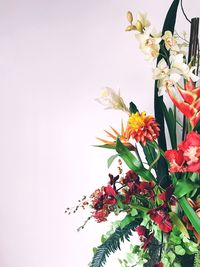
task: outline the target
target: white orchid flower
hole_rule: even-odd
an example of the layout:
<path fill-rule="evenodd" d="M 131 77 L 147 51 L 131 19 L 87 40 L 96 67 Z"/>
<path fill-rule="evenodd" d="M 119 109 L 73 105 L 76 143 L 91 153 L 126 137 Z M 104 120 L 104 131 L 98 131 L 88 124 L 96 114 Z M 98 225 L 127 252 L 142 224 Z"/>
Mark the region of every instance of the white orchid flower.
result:
<path fill-rule="evenodd" d="M 160 44 L 161 38 L 159 37 L 151 37 L 150 34 L 146 33 L 141 33 L 143 34 L 136 34 L 136 37 L 139 41 L 140 45 L 139 47 L 146 56 L 147 54 L 147 58 L 150 59 L 156 59 L 159 54 L 160 47 L 159 42 Z"/>
<path fill-rule="evenodd" d="M 170 71 L 168 66 L 165 60 L 162 58 L 159 62 L 157 66 L 153 71 L 153 79 L 156 80 L 165 79 L 167 76 L 168 78 L 169 72 Z"/>
<path fill-rule="evenodd" d="M 170 56 L 171 67 L 171 71 L 172 75 L 178 77 L 177 75 L 182 75 L 186 80 L 192 79 L 193 82 L 195 82 L 199 80 L 199 77 L 194 74 L 193 71 L 197 68 L 195 67 L 189 68 L 189 66 L 185 63 L 184 62 L 184 55 L 182 54 L 178 54 L 176 55 Z"/>
<path fill-rule="evenodd" d="M 165 77 L 167 78 L 158 81 L 158 96 L 160 96 L 164 95 L 167 90 L 173 90 L 174 88 L 174 81 L 169 77 Z"/>
<path fill-rule="evenodd" d="M 165 32 L 162 38 L 164 40 L 165 46 L 167 50 L 172 49 L 176 51 L 178 48 L 178 46 L 175 38 L 173 37 L 172 32 L 168 31 L 165 31 Z"/>
<path fill-rule="evenodd" d="M 124 102 L 123 98 L 120 96 L 120 92 L 117 93 L 116 91 L 111 88 L 107 87 L 105 87 L 101 92 L 101 94 L 99 98 L 95 99 L 96 101 L 105 106 L 105 109 L 115 109 L 124 111 L 129 112 L 129 110 Z"/>

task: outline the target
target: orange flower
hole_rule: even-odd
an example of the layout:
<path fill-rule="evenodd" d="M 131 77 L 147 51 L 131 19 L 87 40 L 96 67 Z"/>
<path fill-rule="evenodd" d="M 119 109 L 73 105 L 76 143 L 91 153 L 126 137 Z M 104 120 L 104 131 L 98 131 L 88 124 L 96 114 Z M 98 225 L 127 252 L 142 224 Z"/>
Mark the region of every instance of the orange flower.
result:
<path fill-rule="evenodd" d="M 147 141 L 152 141 L 156 139 L 158 137 L 160 128 L 159 130 L 158 124 L 153 116 L 146 116 L 146 113 L 144 112 L 141 113 L 137 112 L 135 113 L 130 115 L 128 122 L 129 122 L 129 130 L 132 137 L 138 142 L 140 142 L 145 145 Z"/>
<path fill-rule="evenodd" d="M 104 130 L 107 134 L 111 139 L 112 140 L 107 140 L 100 138 L 97 137 L 96 139 L 97 139 L 108 145 L 116 145 L 116 142 L 117 136 L 123 144 L 130 150 L 135 150 L 135 148 L 129 141 L 129 140 L 131 136 L 128 125 L 125 130 L 124 127 L 123 123 L 122 121 L 121 128 L 121 133 L 120 133 L 114 129 L 114 128 L 110 126 L 111 130 L 112 128 L 113 133 L 107 132 L 109 131 Z"/>

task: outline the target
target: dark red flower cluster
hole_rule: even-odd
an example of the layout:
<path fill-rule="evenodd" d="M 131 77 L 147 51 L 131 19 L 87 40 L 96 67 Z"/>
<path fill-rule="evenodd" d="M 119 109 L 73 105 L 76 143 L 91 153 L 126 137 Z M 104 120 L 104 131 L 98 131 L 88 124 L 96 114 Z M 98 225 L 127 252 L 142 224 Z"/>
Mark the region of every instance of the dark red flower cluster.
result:
<path fill-rule="evenodd" d="M 177 199 L 175 195 L 173 195 L 174 190 L 173 185 L 170 185 L 170 186 L 166 188 L 166 191 L 158 195 L 158 197 L 166 203 L 168 203 L 173 206 L 175 206 L 177 202 Z"/>
<path fill-rule="evenodd" d="M 151 219 L 155 222 L 162 231 L 167 233 L 171 231 L 173 226 L 171 221 L 170 218 L 169 214 L 167 212 L 167 207 L 165 204 L 156 208 L 153 208 L 148 211 L 148 215 L 149 214 Z"/>
<path fill-rule="evenodd" d="M 153 190 L 154 186 L 154 184 L 152 181 L 148 182 L 144 181 L 139 181 L 139 176 L 132 170 L 131 170 L 127 172 L 125 177 L 121 180 L 122 184 L 127 186 L 129 188 L 124 190 L 125 199 L 124 202 L 128 204 L 129 202 L 130 204 L 133 195 L 142 195 L 146 197 L 148 199 L 154 201 L 154 198 L 155 194 Z"/>
<path fill-rule="evenodd" d="M 178 147 L 179 147 L 179 150 L 167 150 L 165 153 L 165 157 L 169 160 L 170 164 L 170 171 L 171 173 L 176 172 L 200 172 L 200 134 L 197 133 L 193 131 L 189 133 L 188 133 L 185 140 L 180 143 Z"/>
<path fill-rule="evenodd" d="M 154 233 L 150 233 L 148 229 L 144 226 L 141 226 L 141 225 L 137 227 L 136 226 L 135 230 L 138 234 L 141 242 L 143 242 L 142 249 L 143 247 L 144 251 L 148 248 L 148 246 L 151 242 L 154 236 Z"/>
<path fill-rule="evenodd" d="M 94 210 L 93 216 L 96 220 L 98 222 L 106 221 L 110 211 L 114 210 L 111 207 L 117 203 L 116 196 L 117 193 L 116 192 L 112 187 L 113 186 L 109 185 L 105 187 L 103 187 L 100 189 L 95 190 L 95 192 L 90 196 L 92 200 L 92 205 Z"/>

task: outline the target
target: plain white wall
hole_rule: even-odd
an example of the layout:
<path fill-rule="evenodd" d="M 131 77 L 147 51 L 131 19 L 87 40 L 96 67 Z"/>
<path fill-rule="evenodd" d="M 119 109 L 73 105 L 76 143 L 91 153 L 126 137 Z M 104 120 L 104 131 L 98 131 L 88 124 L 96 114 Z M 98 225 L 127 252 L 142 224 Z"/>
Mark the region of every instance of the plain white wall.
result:
<path fill-rule="evenodd" d="M 103 136 L 103 129 L 108 129 L 110 124 L 119 129 L 122 113 L 115 111 L 106 111 L 94 100 L 104 86 L 120 89 L 127 103 L 132 100 L 137 103 L 140 109 L 153 113 L 153 82 L 151 78 L 151 66 L 145 62 L 133 33 L 126 33 L 124 30 L 127 24 L 126 17 L 127 10 L 148 12 L 148 17 L 159 31 L 171 1 L 151 0 L 42 0 L 0 0 L 0 167 L 0 267 L 86 267 L 92 256 L 92 247 L 98 245 L 101 233 L 106 232 L 106 224 L 88 223 L 86 229 L 77 234 L 76 228 L 82 224 L 89 214 L 83 211 L 69 217 L 64 213 L 65 207 L 75 205 L 84 194 L 88 195 L 107 181 L 108 170 L 105 162 L 112 152 L 92 147 L 97 142 L 94 136 Z M 200 5 L 198 0 L 183 1 L 189 17 L 198 16 Z M 189 30 L 189 26 L 179 11 L 178 26 L 181 30 Z M 107 266 L 117 266 L 113 259 Z"/>

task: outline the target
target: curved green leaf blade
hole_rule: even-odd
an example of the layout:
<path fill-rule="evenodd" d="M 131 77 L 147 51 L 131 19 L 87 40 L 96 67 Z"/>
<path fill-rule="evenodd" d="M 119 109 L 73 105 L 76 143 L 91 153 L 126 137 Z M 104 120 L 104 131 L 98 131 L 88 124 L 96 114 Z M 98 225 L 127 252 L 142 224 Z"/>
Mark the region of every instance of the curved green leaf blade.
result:
<path fill-rule="evenodd" d="M 145 169 L 141 163 L 128 149 L 128 148 L 123 145 L 119 139 L 117 139 L 116 146 L 116 150 L 121 158 L 123 159 L 129 168 L 133 170 L 139 175 L 146 180 L 151 180 L 156 181 L 155 177 L 153 175 L 149 170 Z"/>
<path fill-rule="evenodd" d="M 195 229 L 198 233 L 199 235 L 200 233 L 200 219 L 192 208 L 189 204 L 185 197 L 183 197 L 178 200 L 184 212 Z"/>

